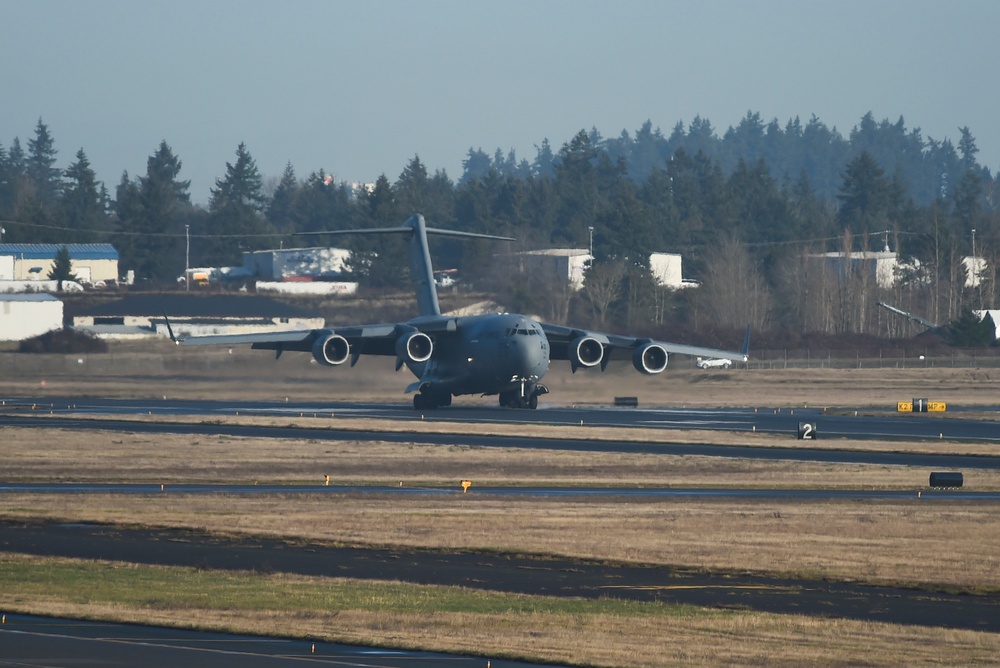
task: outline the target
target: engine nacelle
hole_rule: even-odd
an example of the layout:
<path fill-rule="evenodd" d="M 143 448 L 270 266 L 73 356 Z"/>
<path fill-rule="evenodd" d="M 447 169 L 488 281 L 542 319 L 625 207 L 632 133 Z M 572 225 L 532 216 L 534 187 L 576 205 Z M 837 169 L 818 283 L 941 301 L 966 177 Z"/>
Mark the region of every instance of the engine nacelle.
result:
<path fill-rule="evenodd" d="M 633 365 L 636 370 L 644 374 L 651 375 L 660 373 L 666 369 L 668 361 L 668 354 L 666 350 L 658 344 L 652 343 L 648 343 L 635 349 L 633 353 Z"/>
<path fill-rule="evenodd" d="M 420 363 L 425 362 L 431 358 L 433 351 L 433 341 L 427 334 L 418 331 L 416 332 L 410 332 L 401 336 L 397 341 L 395 347 L 397 358 L 402 361 L 408 363 Z"/>
<path fill-rule="evenodd" d="M 592 367 L 601 363 L 604 356 L 604 348 L 600 341 L 590 336 L 584 336 L 576 339 L 570 343 L 569 354 L 572 370 L 575 371 L 579 367 Z"/>
<path fill-rule="evenodd" d="M 312 348 L 312 353 L 317 362 L 326 366 L 336 366 L 341 364 L 348 360 L 350 353 L 350 345 L 346 338 L 337 334 L 331 334 L 325 337 L 317 339 Z"/>

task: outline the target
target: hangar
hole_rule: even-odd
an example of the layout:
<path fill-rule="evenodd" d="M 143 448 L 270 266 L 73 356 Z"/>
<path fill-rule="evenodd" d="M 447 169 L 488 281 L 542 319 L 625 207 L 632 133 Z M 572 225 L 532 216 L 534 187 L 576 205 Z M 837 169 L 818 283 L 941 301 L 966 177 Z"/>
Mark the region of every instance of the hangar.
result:
<path fill-rule="evenodd" d="M 168 337 L 164 315 L 168 315 L 175 334 L 186 336 L 241 334 L 319 328 L 324 327 L 325 319 L 305 310 L 270 298 L 257 296 L 165 294 L 131 295 L 123 299 L 98 305 L 84 310 L 73 318 L 73 327 L 101 338 L 127 339 L 154 336 Z"/>
<path fill-rule="evenodd" d="M 30 294 L 0 294 L 0 341 L 21 341 L 35 337 L 50 331 L 63 329 L 63 302 L 52 295 L 33 293 Z"/>

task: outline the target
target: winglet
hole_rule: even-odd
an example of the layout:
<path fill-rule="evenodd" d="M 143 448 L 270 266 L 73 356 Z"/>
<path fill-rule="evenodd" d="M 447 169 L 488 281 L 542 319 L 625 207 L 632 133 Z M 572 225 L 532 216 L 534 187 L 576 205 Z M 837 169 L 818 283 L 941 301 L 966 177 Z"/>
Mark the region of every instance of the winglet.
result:
<path fill-rule="evenodd" d="M 163 314 L 167 328 L 169 337 L 176 345 L 180 345 L 180 340 L 176 337 L 173 331 L 167 315 L 165 309 Z"/>
<path fill-rule="evenodd" d="M 748 324 L 747 327 L 743 344 L 741 352 L 744 358 L 744 362 L 748 361 L 748 354 L 750 338 L 750 324 Z"/>

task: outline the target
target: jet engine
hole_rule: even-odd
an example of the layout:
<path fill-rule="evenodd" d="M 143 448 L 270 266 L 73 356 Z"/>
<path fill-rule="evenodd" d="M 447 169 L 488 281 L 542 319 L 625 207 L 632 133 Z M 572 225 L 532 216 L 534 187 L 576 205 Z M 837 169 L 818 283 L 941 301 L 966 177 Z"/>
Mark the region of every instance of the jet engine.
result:
<path fill-rule="evenodd" d="M 633 353 L 633 365 L 636 370 L 644 374 L 651 375 L 660 373 L 666 369 L 668 360 L 668 354 L 666 350 L 658 344 L 652 343 L 648 343 L 635 349 Z"/>
<path fill-rule="evenodd" d="M 576 339 L 570 343 L 569 354 L 572 370 L 575 371 L 579 367 L 592 367 L 601 363 L 604 355 L 604 346 L 596 339 L 589 336 L 583 336 Z"/>
<path fill-rule="evenodd" d="M 431 339 L 426 333 L 415 331 L 402 335 L 397 341 L 395 347 L 397 358 L 403 362 L 410 363 L 420 363 L 425 362 L 431 358 L 433 351 L 433 343 Z"/>
<path fill-rule="evenodd" d="M 331 334 L 325 337 L 317 339 L 313 345 L 312 353 L 317 362 L 326 366 L 336 366 L 342 364 L 349 358 L 350 350 L 350 345 L 346 338 L 337 334 Z"/>

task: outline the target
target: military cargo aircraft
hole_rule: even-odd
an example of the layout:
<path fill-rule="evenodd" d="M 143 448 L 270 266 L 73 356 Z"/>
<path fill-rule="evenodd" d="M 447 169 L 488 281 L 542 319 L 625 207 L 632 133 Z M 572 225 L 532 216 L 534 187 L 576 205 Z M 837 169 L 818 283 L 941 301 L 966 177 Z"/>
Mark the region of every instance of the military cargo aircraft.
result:
<path fill-rule="evenodd" d="M 568 360 L 574 373 L 580 368 L 598 367 L 603 371 L 611 359 L 630 359 L 635 369 L 644 374 L 658 374 L 666 369 L 669 353 L 746 362 L 749 330 L 741 353 L 618 335 L 540 322 L 525 315 L 505 313 L 468 316 L 441 315 L 427 241 L 427 234 L 469 238 L 512 239 L 427 227 L 423 215 L 414 214 L 399 227 L 340 231 L 335 233 L 385 233 L 405 235 L 408 239 L 411 276 L 415 283 L 419 315 L 405 322 L 325 328 L 273 333 L 176 338 L 167 321 L 172 340 L 183 345 L 218 345 L 251 344 L 251 348 L 273 350 L 278 358 L 285 351 L 310 352 L 319 364 L 337 367 L 349 361 L 353 367 L 362 355 L 394 356 L 397 371 L 405 364 L 418 380 L 405 387 L 407 393 L 414 392 L 414 409 L 429 409 L 450 406 L 454 395 L 498 395 L 501 407 L 535 409 L 540 396 L 549 392 L 541 382 L 552 360 Z"/>

